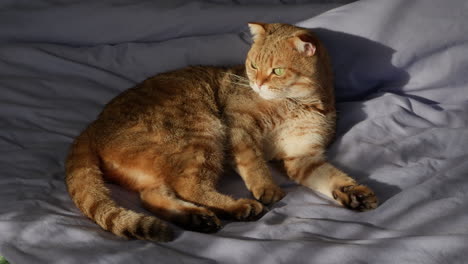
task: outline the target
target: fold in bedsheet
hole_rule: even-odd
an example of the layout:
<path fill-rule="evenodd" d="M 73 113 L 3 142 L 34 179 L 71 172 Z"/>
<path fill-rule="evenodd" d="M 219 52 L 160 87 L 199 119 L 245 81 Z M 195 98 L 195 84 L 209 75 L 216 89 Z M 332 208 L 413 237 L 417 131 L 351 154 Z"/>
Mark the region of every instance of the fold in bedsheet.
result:
<path fill-rule="evenodd" d="M 81 45 L 116 44 L 124 42 L 159 42 L 171 39 L 199 35 L 215 35 L 238 31 L 245 26 L 246 22 L 255 20 L 269 22 L 296 22 L 300 20 L 320 13 L 333 7 L 340 6 L 336 3 L 319 4 L 312 1 L 306 2 L 302 5 L 258 4 L 254 1 L 247 5 L 236 4 L 236 1 L 223 1 L 224 3 L 213 1 L 134 1 L 84 1 L 66 5 L 52 5 L 47 1 L 30 1 L 28 6 L 17 4 L 12 8 L 0 9 L 0 23 L 7 25 L 0 36 L 0 41 L 11 42 L 38 42 L 57 43 L 76 46 Z"/>
<path fill-rule="evenodd" d="M 9 1 L 0 4 L 0 255 L 12 263 L 431 263 L 466 263 L 468 239 L 468 76 L 468 2 L 461 0 L 446 1 L 428 0 L 377 0 L 359 1 L 316 15 L 339 5 L 337 1 L 301 1 L 297 4 L 283 4 L 279 1 L 265 1 L 152 1 L 134 0 L 106 1 Z M 107 101 L 125 89 L 156 73 L 195 64 L 226 65 L 242 63 L 249 46 L 246 21 L 287 22 L 313 29 L 322 38 L 330 52 L 334 64 L 339 115 L 337 137 L 328 154 L 332 162 L 375 190 L 381 200 L 381 206 L 373 211 L 358 213 L 342 208 L 318 194 L 290 182 L 272 167 L 273 174 L 288 195 L 257 222 L 228 222 L 217 234 L 203 234 L 177 229 L 177 238 L 173 242 L 160 244 L 141 241 L 124 241 L 105 231 L 83 216 L 70 200 L 65 188 L 63 163 L 69 146 L 73 139 L 99 112 Z M 227 174 L 222 181 L 221 190 L 236 196 L 249 196 L 238 175 Z M 111 185 L 115 196 L 124 206 L 142 210 L 135 195 Z"/>

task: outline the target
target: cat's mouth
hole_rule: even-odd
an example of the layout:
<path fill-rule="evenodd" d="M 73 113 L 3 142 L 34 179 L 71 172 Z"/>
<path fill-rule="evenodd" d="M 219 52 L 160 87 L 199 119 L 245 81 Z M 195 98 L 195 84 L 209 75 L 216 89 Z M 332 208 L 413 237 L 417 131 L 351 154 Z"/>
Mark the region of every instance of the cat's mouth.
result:
<path fill-rule="evenodd" d="M 267 87 L 260 87 L 254 83 L 253 84 L 251 83 L 250 85 L 253 90 L 262 98 L 266 100 L 268 100 L 277 99 L 278 97 L 277 93 L 276 93 L 272 91 Z"/>

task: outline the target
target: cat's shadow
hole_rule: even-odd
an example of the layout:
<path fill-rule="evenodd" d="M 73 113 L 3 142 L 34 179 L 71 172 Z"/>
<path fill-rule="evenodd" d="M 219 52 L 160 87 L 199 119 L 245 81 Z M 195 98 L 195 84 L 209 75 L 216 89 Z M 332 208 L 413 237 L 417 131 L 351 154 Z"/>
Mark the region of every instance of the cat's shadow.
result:
<path fill-rule="evenodd" d="M 404 94 L 402 87 L 409 82 L 410 76 L 406 71 L 399 67 L 394 66 L 392 62 L 396 50 L 377 42 L 363 37 L 341 32 L 320 28 L 312 28 L 311 30 L 318 35 L 329 52 L 334 73 L 335 94 L 338 107 L 344 102 L 362 102 L 367 99 L 377 97 L 386 92 L 390 92 L 400 94 Z"/>
<path fill-rule="evenodd" d="M 326 154 L 334 165 L 341 169 L 360 182 L 369 186 L 375 191 L 382 204 L 388 199 L 401 191 L 400 187 L 369 178 L 369 173 L 364 166 L 359 167 L 359 157 L 356 158 L 357 164 L 347 165 L 336 158 L 344 137 L 355 125 L 365 120 L 368 116 L 364 110 L 366 101 L 389 93 L 410 97 L 416 100 L 424 100 L 404 93 L 403 88 L 410 78 L 409 73 L 399 67 L 395 66 L 392 62 L 396 50 L 375 41 L 351 34 L 320 28 L 310 29 L 317 34 L 326 47 L 330 55 L 333 67 L 336 99 L 338 116 L 336 138 Z M 351 148 L 346 151 L 353 151 Z"/>

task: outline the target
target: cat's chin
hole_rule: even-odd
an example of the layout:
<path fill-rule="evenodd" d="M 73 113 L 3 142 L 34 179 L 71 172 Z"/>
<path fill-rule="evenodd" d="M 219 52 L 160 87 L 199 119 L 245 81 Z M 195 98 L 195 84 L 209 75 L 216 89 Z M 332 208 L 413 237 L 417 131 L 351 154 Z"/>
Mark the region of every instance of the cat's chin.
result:
<path fill-rule="evenodd" d="M 276 96 L 271 94 L 261 93 L 257 93 L 262 99 L 269 100 L 280 99 Z"/>

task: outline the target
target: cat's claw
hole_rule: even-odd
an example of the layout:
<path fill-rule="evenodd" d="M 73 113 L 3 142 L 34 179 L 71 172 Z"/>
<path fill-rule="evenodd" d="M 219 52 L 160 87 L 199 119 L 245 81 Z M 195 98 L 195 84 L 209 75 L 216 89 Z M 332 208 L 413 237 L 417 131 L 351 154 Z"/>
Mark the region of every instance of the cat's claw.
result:
<path fill-rule="evenodd" d="M 375 194 L 369 187 L 362 185 L 348 185 L 350 186 L 345 186 L 337 189 L 332 192 L 333 196 L 335 200 L 336 200 L 346 207 L 353 210 L 360 211 L 366 211 L 374 209 L 378 206 L 378 200 Z"/>

